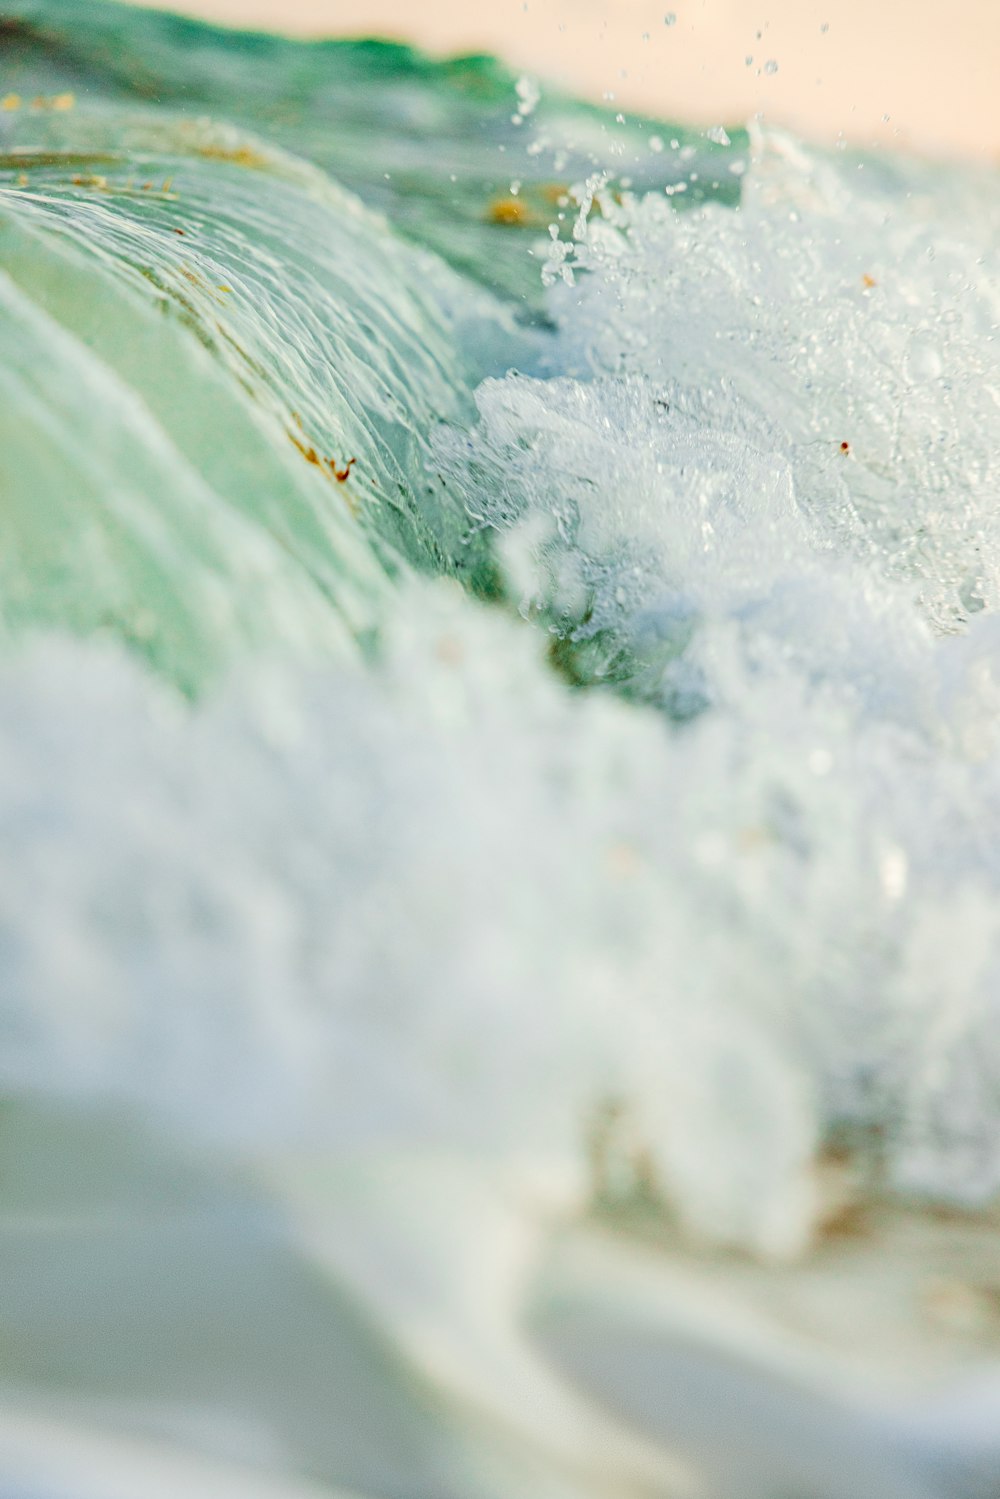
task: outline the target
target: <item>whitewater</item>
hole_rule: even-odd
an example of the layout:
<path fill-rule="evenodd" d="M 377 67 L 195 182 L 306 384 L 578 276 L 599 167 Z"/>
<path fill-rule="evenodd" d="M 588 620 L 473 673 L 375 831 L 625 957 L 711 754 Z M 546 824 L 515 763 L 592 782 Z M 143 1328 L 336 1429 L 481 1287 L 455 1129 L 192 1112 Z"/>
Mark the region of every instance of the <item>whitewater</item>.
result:
<path fill-rule="evenodd" d="M 1000 189 L 995 169 L 808 146 L 765 124 L 698 132 L 569 100 L 484 58 L 434 62 L 389 43 L 284 43 L 89 0 L 4 0 L 0 22 L 0 1052 L 1 1495 L 50 1499 L 176 1493 L 436 1497 L 707 1495 L 722 1499 L 966 1499 L 1000 1484 L 1000 730 Z"/>

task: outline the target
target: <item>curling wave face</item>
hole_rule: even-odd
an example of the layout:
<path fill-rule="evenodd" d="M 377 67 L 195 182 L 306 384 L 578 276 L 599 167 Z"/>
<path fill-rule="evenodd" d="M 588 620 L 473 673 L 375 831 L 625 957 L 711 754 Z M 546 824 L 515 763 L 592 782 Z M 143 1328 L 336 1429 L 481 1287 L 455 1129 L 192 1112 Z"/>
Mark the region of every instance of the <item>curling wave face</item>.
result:
<path fill-rule="evenodd" d="M 958 1469 L 993 1474 L 993 1397 L 920 1422 L 896 1406 L 815 1417 L 790 1438 L 787 1398 L 767 1385 L 731 1473 L 694 1415 L 699 1366 L 685 1350 L 733 1277 L 778 1320 L 751 1353 L 802 1393 L 805 1345 L 791 1348 L 780 1286 L 809 1302 L 824 1373 L 803 1381 L 823 1407 L 832 1369 L 854 1370 L 821 1270 L 833 1236 L 858 1223 L 856 1306 L 892 1265 L 879 1357 L 894 1381 L 990 1371 L 997 1341 L 988 1260 L 1000 1174 L 998 457 L 1000 450 L 1000 192 L 989 174 L 809 150 L 777 134 L 698 136 L 547 97 L 485 59 L 433 65 L 400 48 L 247 39 L 103 5 L 6 4 L 0 144 L 0 471 L 3 480 L 0 699 L 0 1071 L 12 1144 L 3 1242 L 18 1300 L 1 1379 L 20 1402 L 253 1460 L 262 1468 L 390 1494 L 672 1492 L 694 1472 L 723 1494 L 960 1494 Z M 241 1357 L 219 1358 L 193 1392 L 188 1321 L 241 1242 L 241 1295 L 273 1306 Z M 618 1249 L 563 1248 L 568 1217 L 589 1211 L 616 1228 Z M 164 1306 L 168 1353 L 140 1301 L 166 1274 L 184 1291 Z M 75 1338 L 50 1326 L 57 1287 L 92 1307 Z M 634 1302 L 663 1335 L 652 1371 L 620 1308 Z M 915 1203 L 976 1212 L 944 1247 Z M 27 1418 L 5 1437 L 30 1468 L 48 1441 Z M 734 1313 L 706 1390 L 733 1387 Z M 625 1225 L 659 1242 L 658 1260 L 631 1265 Z M 645 1433 L 598 1424 L 578 1385 Z M 237 1302 L 212 1314 L 222 1349 L 240 1324 Z M 87 1229 L 77 1173 L 107 1207 Z M 176 1225 L 135 1241 L 128 1214 Z M 727 1281 L 714 1251 L 757 1257 Z M 114 1285 L 138 1287 L 117 1324 Z M 637 1391 L 665 1390 L 652 1415 Z"/>

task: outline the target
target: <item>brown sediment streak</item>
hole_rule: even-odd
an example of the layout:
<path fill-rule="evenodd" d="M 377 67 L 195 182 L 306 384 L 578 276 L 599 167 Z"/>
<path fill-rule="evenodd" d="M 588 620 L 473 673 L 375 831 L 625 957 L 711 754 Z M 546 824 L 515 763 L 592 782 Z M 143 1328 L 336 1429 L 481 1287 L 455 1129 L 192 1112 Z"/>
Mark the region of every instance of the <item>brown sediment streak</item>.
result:
<path fill-rule="evenodd" d="M 250 147 L 246 146 L 227 148 L 220 145 L 208 144 L 196 146 L 195 153 L 203 158 L 228 162 L 252 169 L 262 169 L 271 164 L 266 156 Z"/>
<path fill-rule="evenodd" d="M 339 484 L 345 483 L 357 461 L 355 457 L 351 457 L 342 466 L 333 458 L 320 456 L 315 447 L 300 440 L 293 431 L 286 431 L 289 439 L 301 454 L 307 463 L 318 468 L 323 472 L 328 471 L 329 475 Z M 301 421 L 297 414 L 293 412 L 293 416 L 301 428 Z"/>
<path fill-rule="evenodd" d="M 87 166 L 94 163 L 107 164 L 114 164 L 122 161 L 122 157 L 118 154 L 95 152 L 68 152 L 39 150 L 30 148 L 16 149 L 0 154 L 0 169 L 22 169 L 26 167 L 64 167 Z"/>

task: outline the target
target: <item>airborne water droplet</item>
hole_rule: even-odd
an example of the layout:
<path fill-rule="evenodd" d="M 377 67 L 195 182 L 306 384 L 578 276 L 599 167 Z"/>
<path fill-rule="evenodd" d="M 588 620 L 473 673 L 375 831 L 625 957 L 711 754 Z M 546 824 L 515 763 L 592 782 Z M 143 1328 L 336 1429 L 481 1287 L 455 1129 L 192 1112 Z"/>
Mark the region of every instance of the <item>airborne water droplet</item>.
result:
<path fill-rule="evenodd" d="M 764 73 L 770 75 L 776 74 L 778 70 L 778 64 L 776 60 L 770 59 L 764 63 Z"/>

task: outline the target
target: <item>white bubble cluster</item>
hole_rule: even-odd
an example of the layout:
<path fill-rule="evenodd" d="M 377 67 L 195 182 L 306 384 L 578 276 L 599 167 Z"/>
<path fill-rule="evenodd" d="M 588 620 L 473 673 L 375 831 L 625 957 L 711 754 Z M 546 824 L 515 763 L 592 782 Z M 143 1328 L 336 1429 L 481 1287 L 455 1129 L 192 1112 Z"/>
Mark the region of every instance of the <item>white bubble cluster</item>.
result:
<path fill-rule="evenodd" d="M 1000 973 L 996 844 L 998 632 L 998 401 L 996 193 L 984 179 L 964 203 L 945 173 L 848 162 L 835 166 L 780 137 L 761 138 L 740 212 L 712 205 L 679 214 L 660 196 L 618 205 L 607 196 L 566 260 L 574 275 L 551 293 L 560 336 L 546 369 L 482 385 L 476 446 L 445 438 L 440 449 L 478 525 L 500 533 L 515 596 L 554 633 L 570 673 L 654 703 L 681 725 L 662 770 L 677 790 L 675 755 L 698 754 L 680 796 L 699 829 L 690 846 L 720 904 L 699 906 L 703 951 L 728 950 L 736 962 L 732 988 L 701 995 L 699 1017 L 733 1004 L 751 1029 L 777 1014 L 821 1100 L 821 1131 L 870 1132 L 874 1171 L 904 1190 L 981 1201 L 1000 1187 L 996 992 Z M 679 863 L 667 878 L 678 894 L 685 880 Z M 672 984 L 695 980 L 669 961 Z"/>

